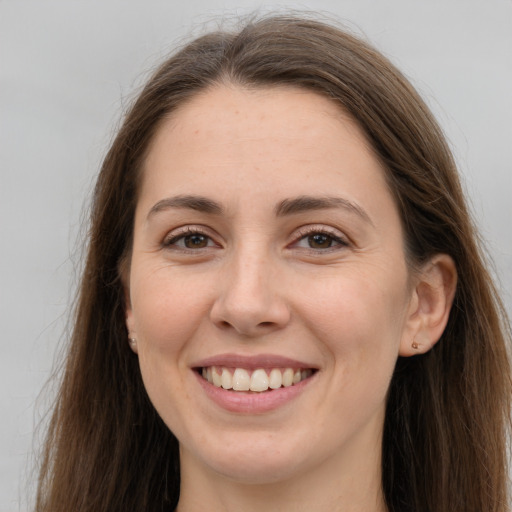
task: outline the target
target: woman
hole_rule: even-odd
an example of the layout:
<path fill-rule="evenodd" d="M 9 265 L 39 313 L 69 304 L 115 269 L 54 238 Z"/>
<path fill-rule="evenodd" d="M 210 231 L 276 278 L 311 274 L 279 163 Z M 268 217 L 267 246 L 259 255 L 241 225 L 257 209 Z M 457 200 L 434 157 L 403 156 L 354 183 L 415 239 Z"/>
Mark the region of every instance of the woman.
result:
<path fill-rule="evenodd" d="M 91 222 L 91 236 L 65 374 L 50 428 L 42 467 L 37 511 L 196 510 L 482 511 L 507 511 L 506 437 L 510 406 L 510 373 L 506 345 L 510 335 L 504 312 L 482 259 L 451 155 L 431 114 L 407 81 L 383 56 L 361 41 L 333 27 L 309 19 L 272 17 L 249 23 L 239 33 L 215 32 L 191 42 L 158 69 L 131 108 L 106 158 L 96 186 Z"/>

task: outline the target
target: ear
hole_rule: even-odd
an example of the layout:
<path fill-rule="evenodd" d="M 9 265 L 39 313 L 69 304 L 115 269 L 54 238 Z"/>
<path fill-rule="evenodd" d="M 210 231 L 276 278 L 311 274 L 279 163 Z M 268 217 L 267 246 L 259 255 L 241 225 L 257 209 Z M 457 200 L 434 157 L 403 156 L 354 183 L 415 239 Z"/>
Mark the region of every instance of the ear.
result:
<path fill-rule="evenodd" d="M 437 343 L 446 327 L 455 294 L 457 281 L 457 272 L 453 259 L 445 254 L 438 254 L 428 261 L 416 276 L 411 298 L 407 319 L 401 342 L 399 354 L 405 357 L 426 353 Z"/>
<path fill-rule="evenodd" d="M 135 322 L 132 308 L 131 303 L 129 286 L 127 282 L 122 278 L 124 293 L 124 300 L 125 320 L 128 333 L 128 340 L 130 348 L 138 355 L 137 336 L 135 326 Z"/>

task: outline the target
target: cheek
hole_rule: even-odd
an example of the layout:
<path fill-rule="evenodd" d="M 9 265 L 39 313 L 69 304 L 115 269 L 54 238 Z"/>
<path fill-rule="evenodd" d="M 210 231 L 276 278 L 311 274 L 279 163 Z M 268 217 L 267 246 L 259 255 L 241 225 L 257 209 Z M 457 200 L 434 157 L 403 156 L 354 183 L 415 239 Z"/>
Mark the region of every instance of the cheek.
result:
<path fill-rule="evenodd" d="M 190 399 L 182 378 L 184 367 L 184 352 L 190 348 L 190 342 L 208 311 L 206 295 L 198 292 L 198 284 L 190 280 L 180 280 L 170 268 L 164 268 L 156 271 L 133 276 L 132 281 L 132 306 L 138 342 L 138 354 L 140 368 L 145 387 L 151 401 L 163 419 L 172 430 L 181 430 L 175 422 L 177 404 Z"/>
<path fill-rule="evenodd" d="M 406 293 L 405 280 L 393 277 L 388 273 L 379 273 L 361 272 L 354 268 L 354 272 L 347 272 L 337 278 L 313 281 L 308 288 L 308 293 L 304 297 L 304 309 L 311 313 L 302 315 L 309 318 L 312 326 L 322 332 L 327 340 L 341 340 L 334 345 L 342 349 L 346 345 L 347 349 L 375 344 L 380 345 L 379 340 L 398 338 L 403 325 L 406 302 Z"/>
<path fill-rule="evenodd" d="M 179 349 L 192 335 L 208 312 L 210 300 L 208 291 L 201 279 L 195 278 L 181 278 L 169 269 L 164 268 L 160 271 L 142 276 L 133 282 L 132 289 L 132 305 L 137 335 L 145 348 L 154 351 L 174 351 Z"/>
<path fill-rule="evenodd" d="M 397 275 L 374 268 L 372 272 L 361 272 L 356 269 L 338 278 L 315 283 L 310 286 L 307 300 L 302 317 L 308 319 L 308 328 L 312 330 L 332 365 L 336 376 L 333 385 L 348 392 L 342 396 L 362 397 L 375 394 L 375 401 L 380 400 L 385 394 L 398 356 L 403 327 L 405 322 L 406 281 L 399 271 Z"/>

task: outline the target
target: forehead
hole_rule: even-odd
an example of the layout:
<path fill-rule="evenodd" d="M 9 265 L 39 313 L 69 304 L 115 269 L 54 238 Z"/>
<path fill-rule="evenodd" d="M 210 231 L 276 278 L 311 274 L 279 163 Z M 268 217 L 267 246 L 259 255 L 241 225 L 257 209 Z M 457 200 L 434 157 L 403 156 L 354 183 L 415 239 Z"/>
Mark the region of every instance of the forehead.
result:
<path fill-rule="evenodd" d="M 236 86 L 216 86 L 197 95 L 174 112 L 160 126 L 149 149 L 144 167 L 141 198 L 149 195 L 156 202 L 161 194 L 200 193 L 206 195 L 214 190 L 224 196 L 230 191 L 252 196 L 261 190 L 286 197 L 313 192 L 322 195 L 331 195 L 335 189 L 352 196 L 359 201 L 376 192 L 390 197 L 383 169 L 358 124 L 330 99 L 307 90 L 281 87 L 247 89 Z"/>
<path fill-rule="evenodd" d="M 153 143 L 157 142 L 163 131 L 173 131 L 177 141 L 178 135 L 195 136 L 188 141 L 201 141 L 201 136 L 214 137 L 218 143 L 223 135 L 230 138 L 240 135 L 242 130 L 247 138 L 252 137 L 268 141 L 278 135 L 280 143 L 293 142 L 293 138 L 309 139 L 313 142 L 319 136 L 324 138 L 327 132 L 339 139 L 339 132 L 341 125 L 370 152 L 374 152 L 356 121 L 338 104 L 333 100 L 304 88 L 283 86 L 245 88 L 232 84 L 213 86 L 195 95 L 171 113 L 158 131 Z"/>

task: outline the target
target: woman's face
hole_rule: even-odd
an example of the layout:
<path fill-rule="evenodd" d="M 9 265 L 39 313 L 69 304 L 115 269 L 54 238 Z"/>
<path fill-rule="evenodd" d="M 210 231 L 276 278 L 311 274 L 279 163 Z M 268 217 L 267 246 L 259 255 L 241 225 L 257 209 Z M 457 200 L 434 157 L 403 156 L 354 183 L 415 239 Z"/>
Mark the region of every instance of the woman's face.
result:
<path fill-rule="evenodd" d="M 136 339 L 142 377 L 153 405 L 180 442 L 182 465 L 248 482 L 275 482 L 315 467 L 378 466 L 387 388 L 402 344 L 411 344 L 408 320 L 413 303 L 399 214 L 387 186 L 383 170 L 357 125 L 329 100 L 311 92 L 288 88 L 248 90 L 234 86 L 217 86 L 195 97 L 161 125 L 147 155 L 135 218 L 133 250 L 128 280 L 127 326 Z"/>

